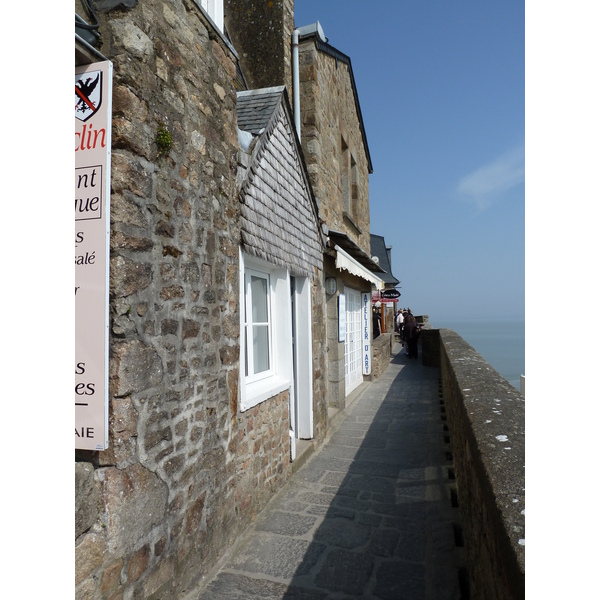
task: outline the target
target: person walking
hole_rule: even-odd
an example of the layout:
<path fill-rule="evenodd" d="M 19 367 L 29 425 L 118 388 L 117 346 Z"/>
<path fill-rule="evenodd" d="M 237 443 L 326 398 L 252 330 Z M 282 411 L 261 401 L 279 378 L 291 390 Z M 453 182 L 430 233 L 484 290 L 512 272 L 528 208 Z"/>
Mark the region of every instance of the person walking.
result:
<path fill-rule="evenodd" d="M 373 307 L 373 339 L 375 339 L 380 336 L 381 330 L 381 319 L 379 314 L 377 308 Z"/>
<path fill-rule="evenodd" d="M 400 336 L 402 339 L 402 334 L 403 324 L 404 318 L 401 310 L 400 309 L 397 313 L 396 320 L 396 324 L 397 332 Z"/>
<path fill-rule="evenodd" d="M 407 349 L 406 339 L 406 335 L 405 326 L 407 321 L 408 313 L 405 308 L 401 311 L 402 315 L 402 318 L 401 339 L 402 344 L 403 348 Z"/>
<path fill-rule="evenodd" d="M 418 358 L 418 348 L 417 343 L 419 331 L 416 319 L 412 314 L 409 314 L 404 324 L 405 340 L 407 344 L 407 356 L 410 358 Z"/>

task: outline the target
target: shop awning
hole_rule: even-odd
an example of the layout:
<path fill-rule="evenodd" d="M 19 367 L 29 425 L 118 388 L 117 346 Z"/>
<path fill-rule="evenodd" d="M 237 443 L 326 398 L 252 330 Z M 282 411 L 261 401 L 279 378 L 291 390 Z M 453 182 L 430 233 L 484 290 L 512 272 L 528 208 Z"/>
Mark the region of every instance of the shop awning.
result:
<path fill-rule="evenodd" d="M 377 262 L 359 246 L 355 242 L 350 239 L 348 235 L 342 232 L 332 230 L 328 230 L 327 234 L 331 242 L 344 250 L 349 255 L 364 267 L 372 273 L 387 273 L 378 262 Z"/>
<path fill-rule="evenodd" d="M 381 290 L 385 288 L 385 282 L 361 264 L 344 250 L 336 244 L 335 246 L 336 254 L 336 267 L 339 271 L 343 269 L 354 275 L 364 279 L 375 285 L 376 289 Z"/>

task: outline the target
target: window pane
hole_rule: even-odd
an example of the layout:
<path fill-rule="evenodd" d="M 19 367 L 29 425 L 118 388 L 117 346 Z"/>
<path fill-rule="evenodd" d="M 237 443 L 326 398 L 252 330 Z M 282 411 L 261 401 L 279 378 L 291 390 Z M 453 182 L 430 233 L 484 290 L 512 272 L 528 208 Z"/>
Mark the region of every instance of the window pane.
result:
<path fill-rule="evenodd" d="M 251 276 L 252 296 L 252 323 L 264 323 L 268 322 L 267 293 L 267 280 L 261 277 Z"/>
<path fill-rule="evenodd" d="M 269 370 L 269 349 L 268 326 L 255 326 L 253 328 L 253 348 L 254 370 L 254 374 Z"/>

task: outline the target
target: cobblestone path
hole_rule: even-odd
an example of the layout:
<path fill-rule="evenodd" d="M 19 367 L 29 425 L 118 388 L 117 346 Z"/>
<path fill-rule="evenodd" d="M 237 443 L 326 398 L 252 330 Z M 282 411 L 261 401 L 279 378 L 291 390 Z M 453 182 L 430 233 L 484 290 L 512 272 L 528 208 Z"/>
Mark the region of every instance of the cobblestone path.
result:
<path fill-rule="evenodd" d="M 363 392 L 343 414 L 326 444 L 292 477 L 239 542 L 226 563 L 188 600 L 349 600 L 353 599 L 396 600 L 466 600 L 467 596 L 461 585 L 462 564 L 461 531 L 455 499 L 450 438 L 446 427 L 443 400 L 440 394 L 439 371 L 404 356 L 396 345 L 393 359 L 387 371 L 377 381 L 367 384 Z"/>

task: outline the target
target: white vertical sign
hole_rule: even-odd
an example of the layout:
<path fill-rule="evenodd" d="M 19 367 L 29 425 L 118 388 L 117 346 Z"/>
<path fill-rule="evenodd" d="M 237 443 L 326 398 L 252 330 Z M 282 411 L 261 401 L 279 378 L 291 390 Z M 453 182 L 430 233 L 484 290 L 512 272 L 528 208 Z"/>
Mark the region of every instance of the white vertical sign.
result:
<path fill-rule="evenodd" d="M 108 447 L 108 297 L 110 220 L 109 216 L 112 89 L 112 62 L 106 61 L 76 68 L 75 73 L 75 332 L 75 449 L 104 450 Z"/>
<path fill-rule="evenodd" d="M 362 303 L 361 312 L 362 316 L 361 327 L 362 336 L 363 358 L 363 375 L 371 375 L 371 325 L 372 321 L 371 312 L 371 292 L 368 293 L 362 293 Z"/>
<path fill-rule="evenodd" d="M 338 299 L 338 342 L 345 342 L 346 338 L 346 319 L 345 298 L 345 294 L 339 294 Z"/>

